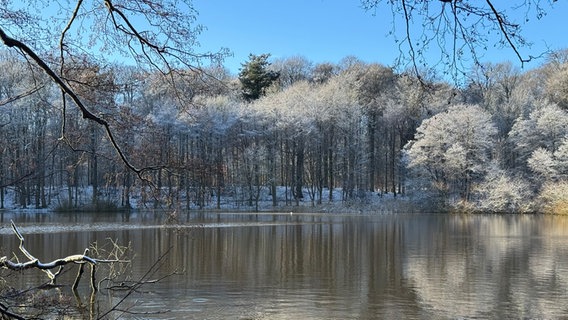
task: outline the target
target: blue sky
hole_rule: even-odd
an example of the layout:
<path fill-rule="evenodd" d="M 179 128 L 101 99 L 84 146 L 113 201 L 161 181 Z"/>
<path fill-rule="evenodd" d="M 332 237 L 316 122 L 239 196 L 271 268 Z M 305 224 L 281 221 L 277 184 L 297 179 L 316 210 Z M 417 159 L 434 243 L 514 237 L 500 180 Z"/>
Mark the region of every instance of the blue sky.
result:
<path fill-rule="evenodd" d="M 398 47 L 390 35 L 392 16 L 390 12 L 378 12 L 374 15 L 362 9 L 358 0 L 289 0 L 285 1 L 255 0 L 194 0 L 193 5 L 199 13 L 198 22 L 207 28 L 199 38 L 203 50 L 214 50 L 225 47 L 231 50 L 235 56 L 226 59 L 225 64 L 233 73 L 237 73 L 242 63 L 247 60 L 249 53 L 259 54 L 270 53 L 274 59 L 300 55 L 316 63 L 323 62 L 337 63 L 346 56 L 353 55 L 367 62 L 377 62 L 390 66 L 398 55 Z M 553 49 L 568 48 L 568 38 L 564 27 L 568 18 L 568 1 L 558 1 L 545 17 L 540 20 L 534 18 L 523 26 L 524 34 L 533 44 L 532 48 L 521 48 L 522 53 L 535 55 L 544 51 L 547 46 Z M 498 48 L 489 48 L 483 60 L 494 62 L 503 62 L 509 60 L 520 65 L 512 51 Z M 495 5 L 499 7 L 510 6 L 512 1 L 496 0 Z M 542 60 L 525 65 L 525 68 L 536 67 Z M 517 21 L 524 21 L 524 17 L 520 16 Z"/>

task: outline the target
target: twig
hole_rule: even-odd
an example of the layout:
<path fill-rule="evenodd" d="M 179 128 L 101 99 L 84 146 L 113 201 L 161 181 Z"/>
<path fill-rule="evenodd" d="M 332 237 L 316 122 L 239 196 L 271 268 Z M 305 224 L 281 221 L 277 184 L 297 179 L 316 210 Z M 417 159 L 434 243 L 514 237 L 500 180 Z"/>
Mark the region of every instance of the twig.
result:
<path fill-rule="evenodd" d="M 40 85 L 42 86 L 37 86 L 25 92 L 24 92 L 12 97 L 9 97 L 2 101 L 0 101 L 0 106 L 2 106 L 18 100 L 31 95 L 35 93 L 44 87 L 46 85 Z"/>
<path fill-rule="evenodd" d="M 526 62 L 530 62 L 531 60 L 530 58 L 528 59 L 523 58 L 516 46 L 512 41 L 509 34 L 505 28 L 505 22 L 502 15 L 496 9 L 493 4 L 491 0 L 486 0 L 486 1 L 495 17 L 496 20 L 501 31 L 507 42 L 516 54 L 522 65 Z"/>
<path fill-rule="evenodd" d="M 412 43 L 412 39 L 410 33 L 410 20 L 411 18 L 409 14 L 407 9 L 407 5 L 405 0 L 402 0 L 402 7 L 404 12 L 404 16 L 406 25 L 406 37 L 408 45 L 409 45 L 410 53 L 413 65 L 413 68 L 418 79 L 422 82 L 422 79 L 416 63 L 416 60 L 414 47 Z"/>
<path fill-rule="evenodd" d="M 163 262 L 161 261 L 168 255 L 172 248 L 173 247 L 169 247 L 163 254 L 161 254 L 158 258 L 136 284 L 132 286 L 130 290 L 110 309 L 106 312 L 98 317 L 97 319 L 103 319 L 111 313 L 111 312 L 120 310 L 117 308 L 133 293 L 140 287 L 148 281 L 146 279 L 155 273 L 158 269 L 159 264 Z"/>

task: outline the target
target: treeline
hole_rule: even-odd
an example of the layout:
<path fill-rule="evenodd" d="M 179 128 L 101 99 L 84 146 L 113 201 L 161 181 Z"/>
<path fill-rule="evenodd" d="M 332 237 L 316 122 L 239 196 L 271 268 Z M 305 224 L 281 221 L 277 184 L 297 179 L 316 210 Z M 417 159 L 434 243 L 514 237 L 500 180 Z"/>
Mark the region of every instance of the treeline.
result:
<path fill-rule="evenodd" d="M 24 60 L 4 52 L 0 57 L 3 75 L 0 79 L 0 135 L 2 142 L 0 160 L 1 205 L 14 202 L 18 207 L 44 207 L 75 208 L 84 205 L 86 198 L 93 207 L 223 207 L 230 198 L 231 204 L 257 208 L 263 195 L 268 194 L 272 205 L 277 206 L 363 200 L 367 197 L 387 194 L 426 205 L 432 210 L 451 209 L 499 212 L 564 212 L 567 196 L 568 152 L 568 52 L 554 53 L 540 68 L 523 72 L 506 63 L 479 66 L 466 75 L 462 86 L 452 85 L 435 78 L 417 78 L 381 65 L 364 63 L 354 58 L 347 58 L 339 64 L 314 64 L 301 56 L 267 62 L 268 56 L 251 56 L 237 78 L 222 68 L 208 68 L 203 71 L 181 70 L 171 74 L 149 73 L 134 67 L 111 65 L 77 59 L 61 75 L 90 109 L 110 123 L 120 149 L 137 172 L 127 167 L 101 126 L 83 119 L 71 101 Z M 269 79 L 256 91 L 250 89 L 259 83 L 254 77 Z"/>

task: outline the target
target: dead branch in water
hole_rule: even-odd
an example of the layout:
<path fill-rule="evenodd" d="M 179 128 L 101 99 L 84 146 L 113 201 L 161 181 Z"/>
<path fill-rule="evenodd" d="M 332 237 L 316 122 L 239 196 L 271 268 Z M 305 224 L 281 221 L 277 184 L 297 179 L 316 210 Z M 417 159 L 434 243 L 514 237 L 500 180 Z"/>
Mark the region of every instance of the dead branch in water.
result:
<path fill-rule="evenodd" d="M 26 262 L 14 262 L 10 260 L 5 256 L 0 258 L 0 267 L 16 271 L 24 270 L 34 268 L 41 270 L 46 273 L 51 282 L 51 286 L 56 284 L 57 277 L 62 271 L 64 266 L 70 263 L 81 264 L 81 271 L 85 263 L 89 263 L 91 267 L 91 287 L 93 291 L 97 291 L 94 273 L 97 260 L 88 256 L 89 250 L 88 248 L 81 254 L 72 255 L 62 258 L 57 259 L 47 263 L 42 262 L 31 254 L 25 247 L 25 241 L 24 237 L 12 220 L 11 224 L 13 231 L 20 241 L 19 250 L 30 260 Z M 79 272 L 73 285 L 73 289 L 76 290 L 78 283 L 83 272 Z M 56 268 L 59 267 L 58 271 L 54 273 L 51 270 Z"/>
<path fill-rule="evenodd" d="M 17 290 L 6 291 L 6 295 L 0 297 L 0 319 L 8 318 L 12 319 L 41 318 L 45 315 L 54 312 L 61 314 L 73 314 L 77 312 L 92 319 L 104 319 L 112 315 L 134 315 L 146 317 L 160 313 L 166 313 L 170 310 L 160 310 L 156 312 L 136 312 L 132 306 L 126 306 L 128 297 L 135 293 L 140 293 L 143 286 L 155 284 L 167 277 L 179 274 L 176 270 L 166 275 L 159 275 L 158 271 L 165 263 L 166 256 L 170 253 L 171 248 L 159 256 L 146 273 L 137 280 L 132 280 L 126 275 L 128 271 L 124 264 L 130 265 L 130 260 L 124 258 L 131 257 L 130 246 L 122 247 L 117 242 L 110 239 L 110 249 L 93 244 L 81 254 L 72 255 L 54 260 L 50 262 L 42 262 L 26 249 L 24 236 L 12 220 L 11 226 L 14 233 L 19 240 L 19 249 L 28 261 L 21 261 L 15 256 L 11 259 L 5 256 L 0 258 L 0 269 L 19 271 L 30 269 L 39 269 L 47 275 L 48 281 L 41 286 L 21 291 Z M 73 309 L 73 297 L 62 295 L 56 282 L 59 275 L 63 274 L 62 269 L 69 264 L 76 264 L 80 265 L 71 288 L 77 306 Z M 84 303 L 77 289 L 86 266 L 90 266 L 90 295 Z M 107 308 L 102 309 L 98 306 L 96 296 L 100 294 L 104 295 L 113 292 L 122 292 L 122 297 Z M 36 290 L 40 288 L 54 289 L 59 293 L 53 294 L 45 290 Z M 101 279 L 96 283 L 95 271 L 99 271 Z M 98 259 L 92 256 L 108 258 Z"/>
<path fill-rule="evenodd" d="M 91 294 L 89 306 L 94 313 L 95 301 L 94 297 L 98 290 L 95 273 L 97 265 L 101 264 L 124 263 L 129 263 L 130 261 L 121 259 L 116 255 L 111 259 L 97 259 L 90 256 L 91 249 L 86 248 L 82 254 L 78 254 L 56 259 L 50 262 L 43 262 L 38 259 L 26 249 L 24 236 L 13 221 L 11 221 L 11 226 L 14 233 L 19 240 L 19 250 L 29 260 L 21 262 L 16 256 L 12 260 L 5 256 L 0 257 L 0 268 L 15 271 L 20 271 L 30 269 L 38 269 L 45 273 L 49 279 L 47 283 L 41 286 L 41 288 L 49 288 L 58 287 L 55 282 L 65 266 L 69 264 L 78 264 L 79 268 L 76 276 L 71 288 L 75 297 L 78 306 L 84 306 L 81 300 L 77 290 L 86 265 L 90 266 L 90 282 Z M 5 317 L 19 319 L 19 315 L 9 310 L 10 308 L 0 303 L 0 318 Z M 114 243 L 115 248 L 118 248 L 118 244 Z M 95 246 L 93 252 L 98 252 Z M 118 249 L 124 251 L 123 247 Z M 51 271 L 56 268 L 58 271 Z M 22 292 L 16 295 L 24 294 Z"/>

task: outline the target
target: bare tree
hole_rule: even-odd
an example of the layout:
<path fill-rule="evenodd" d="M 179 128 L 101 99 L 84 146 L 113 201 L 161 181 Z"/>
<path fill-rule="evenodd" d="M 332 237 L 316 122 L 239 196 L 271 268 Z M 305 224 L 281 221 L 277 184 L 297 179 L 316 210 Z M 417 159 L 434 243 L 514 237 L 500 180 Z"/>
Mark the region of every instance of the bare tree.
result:
<path fill-rule="evenodd" d="M 4 1 L 0 11 L 0 38 L 4 45 L 21 53 L 32 65 L 37 67 L 46 74 L 50 80 L 60 88 L 64 119 L 67 101 L 71 100 L 80 111 L 83 118 L 103 127 L 109 140 L 124 163 L 140 176 L 151 167 L 140 168 L 130 160 L 117 141 L 112 125 L 102 114 L 98 113 L 85 102 L 85 97 L 75 87 L 82 82 L 65 72 L 69 60 L 78 55 L 82 55 L 89 61 L 97 61 L 115 59 L 126 59 L 144 68 L 157 70 L 173 81 L 176 70 L 183 69 L 197 70 L 204 58 L 216 63 L 225 55 L 225 50 L 201 54 L 196 52 L 197 37 L 203 29 L 196 21 L 196 13 L 190 1 L 127 0 L 123 1 L 105 0 L 78 0 L 66 2 L 36 1 L 22 1 L 15 3 Z M 63 125 L 61 136 L 66 137 L 65 125 Z M 32 67 L 28 72 L 35 72 Z"/>
<path fill-rule="evenodd" d="M 306 58 L 302 56 L 292 56 L 292 57 L 276 59 L 270 67 L 274 71 L 279 72 L 280 76 L 278 77 L 277 82 L 281 88 L 285 88 L 295 83 L 295 82 L 302 81 L 310 79 L 310 75 L 312 74 L 313 67 L 313 63 Z"/>

